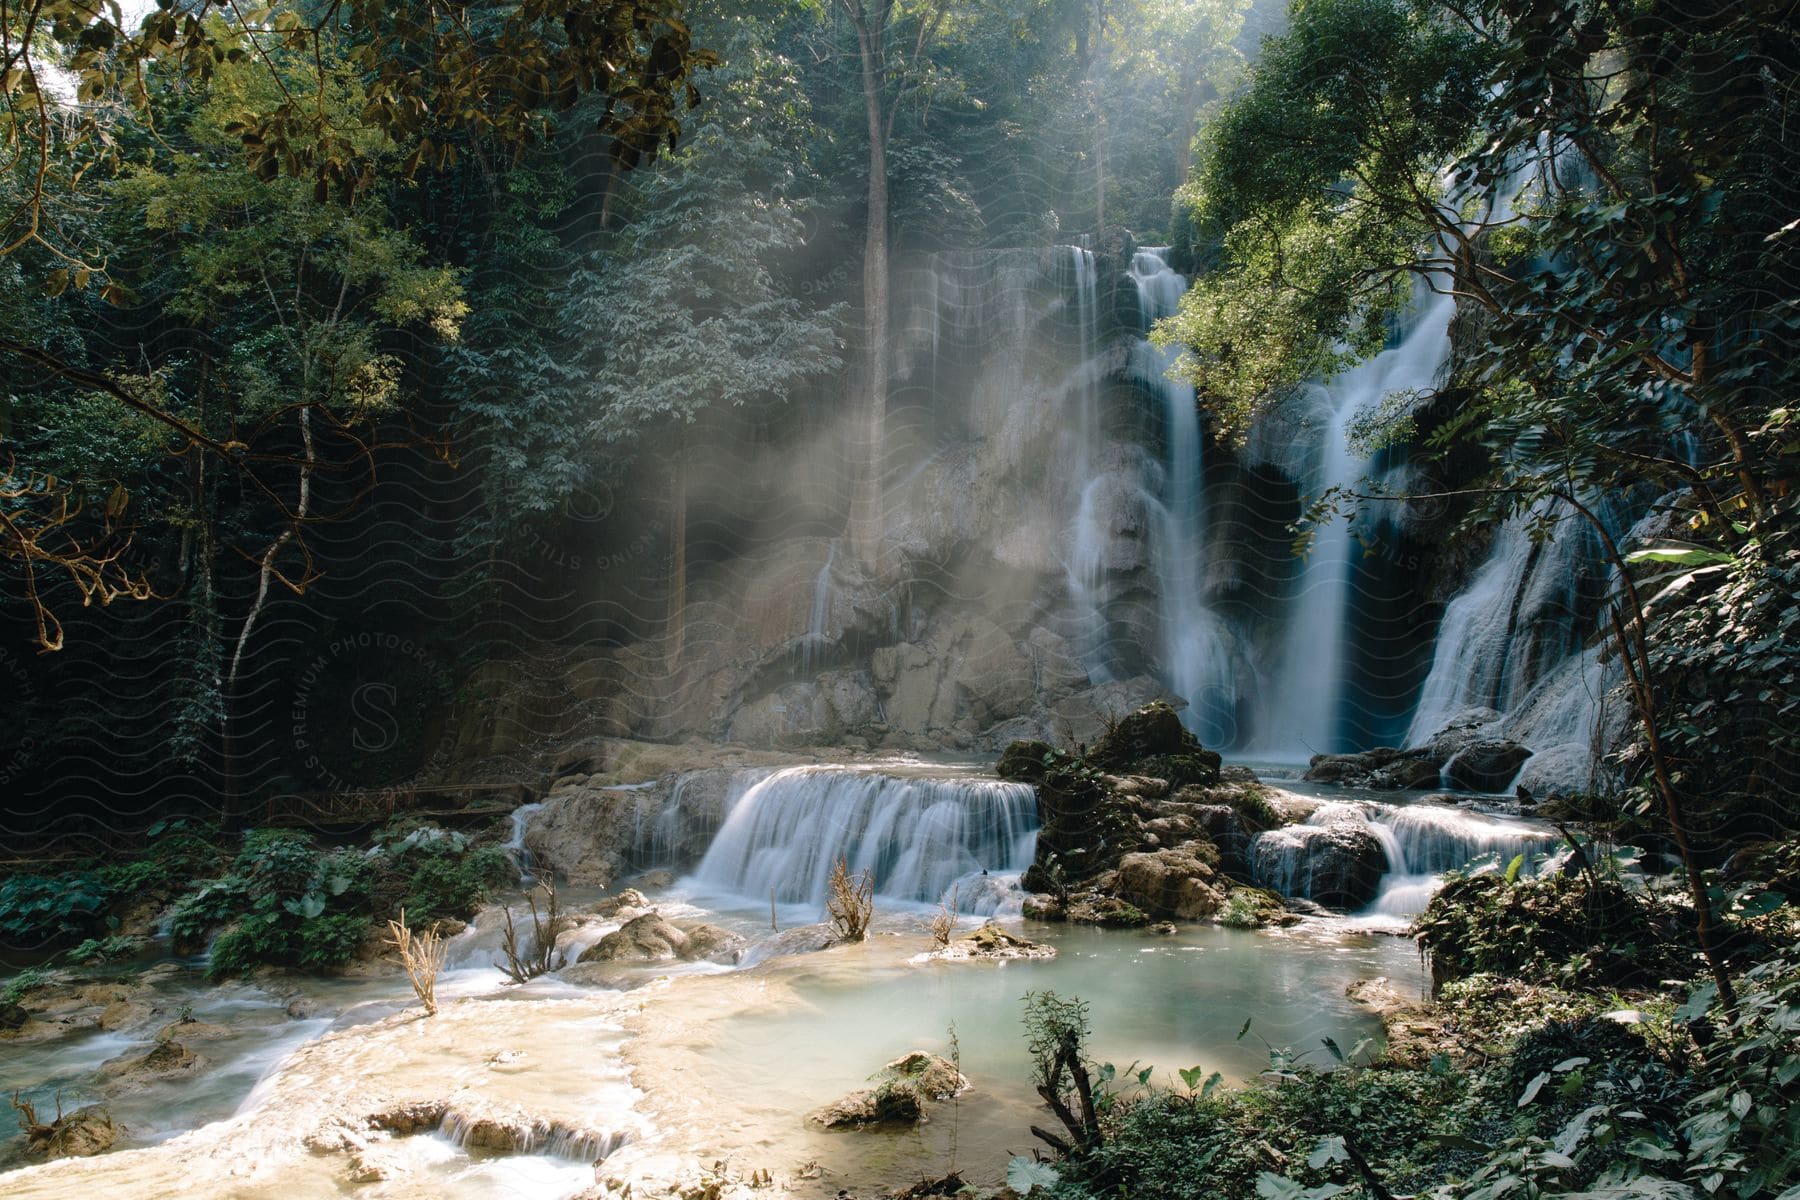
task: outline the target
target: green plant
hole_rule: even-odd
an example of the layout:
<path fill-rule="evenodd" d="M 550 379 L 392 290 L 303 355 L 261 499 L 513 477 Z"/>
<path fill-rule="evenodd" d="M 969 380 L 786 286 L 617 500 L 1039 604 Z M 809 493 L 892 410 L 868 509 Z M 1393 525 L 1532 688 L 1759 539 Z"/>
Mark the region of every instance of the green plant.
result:
<path fill-rule="evenodd" d="M 104 928 L 104 910 L 110 894 L 95 873 L 85 872 L 59 876 L 13 875 L 0 884 L 0 943 L 22 947 L 42 947 L 96 934 Z"/>
<path fill-rule="evenodd" d="M 16 975 L 0 988 L 0 1007 L 17 1004 L 24 996 L 45 982 L 46 976 L 43 970 L 36 968 L 27 968 Z"/>

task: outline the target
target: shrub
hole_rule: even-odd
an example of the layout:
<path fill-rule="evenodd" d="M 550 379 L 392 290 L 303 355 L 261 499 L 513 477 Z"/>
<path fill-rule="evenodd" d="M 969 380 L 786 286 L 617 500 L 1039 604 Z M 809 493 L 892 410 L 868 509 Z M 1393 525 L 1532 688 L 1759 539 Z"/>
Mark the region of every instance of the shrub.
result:
<path fill-rule="evenodd" d="M 1534 982 L 1577 982 L 1586 987 L 1603 987 L 1692 975 L 1697 965 L 1685 912 L 1666 901 L 1634 892 L 1613 878 L 1555 874 L 1533 879 L 1511 879 L 1494 872 L 1450 877 L 1414 924 L 1421 947 L 1429 954 L 1435 984 L 1486 971 Z"/>

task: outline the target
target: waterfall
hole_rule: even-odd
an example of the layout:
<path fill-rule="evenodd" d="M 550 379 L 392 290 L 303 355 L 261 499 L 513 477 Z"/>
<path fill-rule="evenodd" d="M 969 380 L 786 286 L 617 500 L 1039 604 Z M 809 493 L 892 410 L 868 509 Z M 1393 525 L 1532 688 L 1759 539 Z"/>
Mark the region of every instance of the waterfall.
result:
<path fill-rule="evenodd" d="M 1166 432 L 1161 496 L 1146 495 L 1156 519 L 1152 527 L 1164 667 L 1170 689 L 1188 701 L 1182 720 L 1205 744 L 1218 745 L 1231 742 L 1238 687 L 1234 675 L 1234 645 L 1228 625 L 1204 603 L 1202 573 L 1205 560 L 1204 477 L 1202 434 L 1194 386 L 1168 374 L 1180 352 L 1178 347 L 1158 348 L 1142 337 L 1132 343 L 1130 365 L 1132 377 L 1157 397 Z M 1175 314 L 1188 281 L 1169 267 L 1167 246 L 1139 248 L 1130 266 L 1145 334 L 1159 320 Z"/>
<path fill-rule="evenodd" d="M 981 878 L 1022 873 L 1031 863 L 1037 835 L 1036 791 L 1029 785 L 988 779 L 907 777 L 845 767 L 807 766 L 779 770 L 747 788 L 737 801 L 694 875 L 698 883 L 752 900 L 767 899 L 772 889 L 778 901 L 823 906 L 833 865 L 842 857 L 854 873 L 866 869 L 873 873 L 876 895 L 894 901 L 935 904 L 956 888 L 960 899 L 983 892 L 972 912 L 994 902 L 992 886 L 982 887 Z"/>
<path fill-rule="evenodd" d="M 1336 518 L 1320 528 L 1302 568 L 1286 618 L 1272 699 L 1276 707 L 1261 748 L 1278 754 L 1346 751 L 1341 729 L 1358 541 L 1350 520 Z M 1355 416 L 1390 394 L 1432 390 L 1450 355 L 1449 328 L 1455 306 L 1453 297 L 1432 291 L 1417 302 L 1398 342 L 1326 383 L 1310 388 L 1315 427 L 1323 429 L 1314 461 L 1300 480 L 1304 497 L 1316 498 L 1331 488 L 1352 489 L 1368 468 L 1351 450 L 1348 434 Z"/>
<path fill-rule="evenodd" d="M 1579 656 L 1594 627 L 1596 605 L 1588 594 L 1609 584 L 1611 572 L 1603 560 L 1600 540 L 1590 526 L 1557 500 L 1547 500 L 1501 525 L 1489 556 L 1467 589 L 1450 601 L 1440 623 L 1432 663 L 1407 733 L 1407 745 L 1422 745 L 1455 716 L 1468 708 L 1489 708 L 1510 714 L 1523 708 L 1534 689 Z M 1567 705 L 1544 723 L 1543 736 L 1526 742 L 1538 749 L 1562 742 L 1586 742 L 1592 730 L 1592 707 L 1583 712 L 1583 702 L 1599 693 L 1598 659 L 1591 679 L 1571 678 Z M 1593 507 L 1616 538 L 1627 507 L 1614 497 L 1593 497 Z"/>
<path fill-rule="evenodd" d="M 531 816 L 544 807 L 544 802 L 532 802 L 520 806 L 512 812 L 510 836 L 501 849 L 513 862 L 520 876 L 520 881 L 528 885 L 536 882 L 535 870 L 536 866 L 535 858 L 525 844 L 526 827 Z"/>
<path fill-rule="evenodd" d="M 1106 651 L 1107 631 L 1104 550 L 1109 532 L 1097 515 L 1096 497 L 1106 480 L 1095 470 L 1094 452 L 1101 436 L 1100 405 L 1101 364 L 1098 357 L 1098 311 L 1096 265 L 1093 253 L 1081 246 L 1069 246 L 1078 342 L 1078 359 L 1068 391 L 1076 410 L 1064 426 L 1070 436 L 1076 509 L 1065 566 L 1066 583 L 1076 608 L 1072 641 L 1091 678 L 1101 680 L 1109 677 Z"/>
<path fill-rule="evenodd" d="M 1521 853 L 1530 859 L 1551 848 L 1557 837 L 1552 831 L 1524 821 L 1431 804 L 1392 805 L 1375 802 L 1322 804 L 1304 824 L 1267 831 L 1252 839 L 1249 856 L 1255 881 L 1288 896 L 1314 898 L 1314 881 L 1328 878 L 1338 883 L 1350 872 L 1346 857 L 1359 852 L 1345 847 L 1355 838 L 1333 837 L 1331 832 L 1347 827 L 1355 834 L 1366 834 L 1379 847 L 1384 863 L 1376 892 L 1362 914 L 1375 917 L 1404 918 L 1419 913 L 1437 889 L 1445 872 L 1461 869 L 1490 854 L 1502 865 Z"/>

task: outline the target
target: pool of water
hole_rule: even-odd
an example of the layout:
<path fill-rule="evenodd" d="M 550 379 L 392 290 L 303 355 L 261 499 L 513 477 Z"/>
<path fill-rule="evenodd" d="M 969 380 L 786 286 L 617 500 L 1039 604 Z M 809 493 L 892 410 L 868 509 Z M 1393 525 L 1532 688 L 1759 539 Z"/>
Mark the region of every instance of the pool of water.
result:
<path fill-rule="evenodd" d="M 954 1157 L 970 1179 L 1004 1170 L 1006 1159 L 1033 1146 L 1029 1126 L 1050 1119 L 1034 1094 L 1022 1016 L 1027 992 L 1051 991 L 1086 1002 L 1093 1031 L 1089 1049 L 1096 1062 L 1152 1067 L 1155 1087 L 1181 1087 L 1175 1071 L 1196 1066 L 1239 1082 L 1268 1067 L 1270 1046 L 1290 1049 L 1322 1067 L 1333 1064 L 1321 1041 L 1328 1036 L 1346 1051 L 1363 1038 L 1380 1039 L 1379 1021 L 1344 995 L 1351 982 L 1383 974 L 1403 988 L 1424 986 L 1413 944 L 1324 922 L 1272 935 L 1199 926 L 1174 935 L 1031 924 L 1024 933 L 1058 947 L 1057 959 L 992 962 L 907 962 L 926 939 L 879 933 L 863 947 L 842 948 L 783 966 L 780 995 L 747 1000 L 721 988 L 717 1013 L 694 988 L 682 1000 L 700 1008 L 671 1045 L 646 1047 L 644 1064 L 680 1074 L 686 1099 L 664 1104 L 658 1119 L 676 1136 L 794 1179 L 802 1194 L 833 1195 L 847 1177 L 856 1186 L 897 1186 L 948 1170 Z M 888 1061 L 914 1048 L 957 1057 L 973 1086 L 957 1103 L 940 1106 L 918 1130 L 829 1132 L 806 1121 L 806 1113 L 861 1087 Z M 805 1164 L 830 1164 L 808 1182 Z"/>

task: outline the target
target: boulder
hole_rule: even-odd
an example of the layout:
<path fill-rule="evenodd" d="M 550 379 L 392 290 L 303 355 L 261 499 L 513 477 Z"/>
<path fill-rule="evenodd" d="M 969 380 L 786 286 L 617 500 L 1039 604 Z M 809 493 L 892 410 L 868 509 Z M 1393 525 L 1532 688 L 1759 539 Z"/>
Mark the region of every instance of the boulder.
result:
<path fill-rule="evenodd" d="M 1058 954 L 1054 947 L 1034 942 L 1010 933 L 991 921 L 979 928 L 951 941 L 948 946 L 924 957 L 932 959 L 950 961 L 1025 959 L 1052 959 Z"/>
<path fill-rule="evenodd" d="M 179 1041 L 167 1040 L 157 1042 L 147 1051 L 140 1055 L 120 1057 L 102 1065 L 102 1074 L 116 1079 L 123 1084 L 138 1084 L 195 1074 L 203 1067 L 207 1061 Z"/>
<path fill-rule="evenodd" d="M 640 910 L 647 910 L 651 908 L 651 904 L 645 896 L 634 888 L 626 888 L 615 894 L 605 897 L 586 908 L 585 912 L 599 917 L 608 918 L 615 916 L 625 909 Z"/>
<path fill-rule="evenodd" d="M 1253 845 L 1253 872 L 1257 880 L 1286 897 L 1304 899 L 1344 911 L 1365 908 L 1378 894 L 1381 877 L 1390 868 L 1380 842 L 1363 822 L 1348 817 L 1318 825 L 1291 825 L 1264 833 Z"/>
<path fill-rule="evenodd" d="M 579 963 L 627 961 L 644 962 L 672 961 L 683 957 L 689 940 L 686 934 L 653 911 L 629 920 L 620 929 L 608 934 L 580 955 Z"/>
<path fill-rule="evenodd" d="M 1479 792 L 1499 792 L 1507 790 L 1525 762 L 1533 754 L 1530 749 L 1516 742 L 1497 740 L 1475 742 L 1461 750 L 1444 767 L 1444 775 L 1452 786 Z"/>
<path fill-rule="evenodd" d="M 22 1028 L 30 1018 L 25 1009 L 14 1001 L 0 1002 L 0 1033 L 14 1032 Z"/>
<path fill-rule="evenodd" d="M 1487 707 L 1471 707 L 1458 713 L 1431 735 L 1425 747 L 1431 757 L 1443 763 L 1476 742 L 1491 739 L 1503 718 L 1499 711 Z"/>
<path fill-rule="evenodd" d="M 1436 787 L 1439 779 L 1438 764 L 1443 760 L 1432 758 L 1427 751 L 1382 747 L 1363 752 L 1347 754 L 1321 754 L 1312 756 L 1304 778 L 1311 781 L 1378 790 L 1392 790 Z"/>
<path fill-rule="evenodd" d="M 1115 887 L 1118 896 L 1151 917 L 1193 921 L 1212 916 L 1224 902 L 1223 889 L 1213 867 L 1217 860 L 1217 851 L 1209 843 L 1190 841 L 1173 848 L 1128 854 L 1120 860 Z"/>
<path fill-rule="evenodd" d="M 119 1130 L 109 1112 L 102 1106 L 90 1105 L 61 1116 L 50 1125 L 31 1127 L 26 1133 L 29 1152 L 50 1159 L 92 1156 L 108 1150 L 116 1140 Z"/>
<path fill-rule="evenodd" d="M 1182 725 L 1176 709 L 1163 701 L 1153 701 L 1124 716 L 1104 732 L 1086 756 L 1091 764 L 1109 771 L 1156 777 L 1175 787 L 1196 784 L 1217 783 L 1221 764 L 1219 754 L 1204 749 L 1196 737 Z"/>
<path fill-rule="evenodd" d="M 1534 753 L 1524 764 L 1513 784 L 1540 799 L 1559 793 L 1565 795 L 1589 792 L 1594 784 L 1594 756 L 1588 745 L 1581 743 L 1564 743 Z"/>
<path fill-rule="evenodd" d="M 1054 748 L 1042 740 L 1019 740 L 1008 744 L 996 764 L 996 773 L 1003 779 L 1032 783 L 1041 782 L 1046 772 L 1044 759 L 1055 754 Z"/>
<path fill-rule="evenodd" d="M 578 963 L 695 961 L 704 960 L 732 964 L 740 959 L 747 943 L 741 936 L 716 926 L 697 922 L 680 927 L 665 920 L 652 910 L 634 917 L 617 930 L 606 935 L 580 955 Z"/>
<path fill-rule="evenodd" d="M 968 1081 L 953 1063 L 935 1054 L 915 1049 L 886 1064 L 881 1072 L 875 1087 L 852 1093 L 810 1114 L 810 1120 L 829 1128 L 859 1128 L 877 1125 L 912 1124 L 921 1119 L 926 1103 L 951 1099 L 969 1086 Z"/>

